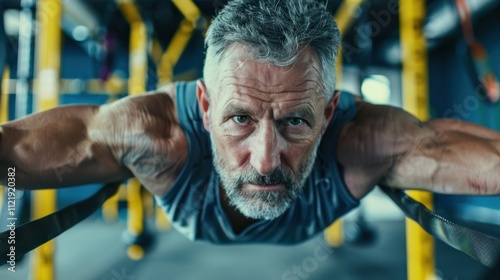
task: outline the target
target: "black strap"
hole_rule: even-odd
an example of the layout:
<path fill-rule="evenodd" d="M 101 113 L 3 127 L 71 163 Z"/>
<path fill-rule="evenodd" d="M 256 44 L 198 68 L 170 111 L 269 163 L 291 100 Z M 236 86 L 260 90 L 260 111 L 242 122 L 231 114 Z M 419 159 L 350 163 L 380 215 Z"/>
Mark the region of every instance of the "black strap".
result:
<path fill-rule="evenodd" d="M 401 190 L 385 187 L 380 187 L 403 211 L 407 216 L 418 223 L 423 229 L 436 238 L 444 242 L 450 246 L 467 254 L 477 261 L 486 266 L 493 267 L 500 261 L 500 240 L 496 238 L 454 223 L 444 218 L 432 211 L 428 209 L 422 204 L 412 199 Z"/>
<path fill-rule="evenodd" d="M 9 237 L 11 234 L 11 229 L 0 233 L 0 265 L 4 264 L 11 259 L 8 254 L 12 255 L 10 246 L 15 246 L 14 254 L 16 259 L 18 259 L 30 251 L 54 238 L 86 218 L 96 211 L 101 205 L 117 191 L 120 183 L 111 183 L 106 185 L 93 195 L 86 199 L 66 207 L 42 218 L 23 224 L 15 229 L 15 244 L 9 244 Z"/>
<path fill-rule="evenodd" d="M 451 222 L 426 208 L 425 206 L 406 195 L 403 191 L 382 186 L 383 191 L 402 209 L 407 216 L 420 224 L 422 228 L 438 239 L 444 242 L 450 246 L 467 254 L 485 266 L 492 267 L 500 260 L 500 240 L 496 238 Z M 92 214 L 110 197 L 117 191 L 120 183 L 108 184 L 91 197 L 71 205 L 45 217 L 26 223 L 15 229 L 15 253 L 16 259 L 52 239 Z M 9 260 L 10 246 L 8 242 L 11 230 L 0 233 L 0 265 L 4 264 Z"/>

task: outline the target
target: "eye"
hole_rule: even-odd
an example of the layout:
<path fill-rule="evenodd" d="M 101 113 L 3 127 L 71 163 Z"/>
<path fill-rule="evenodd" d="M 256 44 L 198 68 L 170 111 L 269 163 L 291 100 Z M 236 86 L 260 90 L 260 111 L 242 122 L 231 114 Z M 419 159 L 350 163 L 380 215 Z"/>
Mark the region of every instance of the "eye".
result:
<path fill-rule="evenodd" d="M 289 118 L 286 120 L 286 124 L 293 127 L 297 127 L 302 125 L 306 122 L 303 119 L 299 118 Z"/>
<path fill-rule="evenodd" d="M 237 124 L 243 125 L 244 124 L 248 124 L 250 122 L 250 118 L 248 116 L 244 115 L 240 115 L 232 117 L 233 121 Z"/>

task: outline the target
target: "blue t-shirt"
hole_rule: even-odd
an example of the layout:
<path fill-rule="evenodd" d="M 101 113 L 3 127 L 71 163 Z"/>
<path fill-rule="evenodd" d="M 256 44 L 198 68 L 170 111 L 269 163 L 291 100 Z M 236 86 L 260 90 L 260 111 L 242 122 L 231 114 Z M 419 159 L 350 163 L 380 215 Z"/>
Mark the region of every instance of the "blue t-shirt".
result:
<path fill-rule="evenodd" d="M 176 98 L 179 121 L 189 143 L 189 150 L 186 162 L 171 188 L 165 196 L 155 198 L 176 229 L 191 240 L 202 240 L 217 244 L 238 243 L 258 243 L 295 244 L 311 238 L 320 233 L 335 220 L 359 205 L 359 201 L 351 195 L 342 179 L 340 167 L 336 160 L 337 139 L 342 126 L 352 119 L 356 113 L 353 94 L 342 93 L 339 104 L 319 146 L 316 160 L 311 174 L 307 179 L 302 193 L 281 216 L 272 220 L 261 220 L 256 222 L 237 234 L 232 230 L 229 219 L 223 209 L 219 194 L 219 178 L 213 166 L 210 137 L 203 125 L 201 112 L 198 106 L 195 82 L 178 82 L 176 86 Z"/>

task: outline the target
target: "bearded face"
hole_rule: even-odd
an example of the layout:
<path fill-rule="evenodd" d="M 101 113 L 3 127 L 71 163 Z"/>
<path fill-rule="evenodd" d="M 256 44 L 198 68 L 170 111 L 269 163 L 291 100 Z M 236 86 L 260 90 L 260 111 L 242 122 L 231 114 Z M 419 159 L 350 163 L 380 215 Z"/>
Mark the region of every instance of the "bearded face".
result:
<path fill-rule="evenodd" d="M 301 165 L 297 174 L 286 168 L 282 167 L 278 167 L 271 174 L 262 175 L 251 166 L 246 170 L 232 170 L 230 166 L 220 155 L 218 146 L 211 135 L 212 150 L 213 156 L 213 163 L 231 205 L 235 206 L 241 213 L 247 217 L 255 219 L 273 219 L 283 214 L 300 194 L 307 178 L 311 174 L 320 140 L 318 140 L 312 152 Z M 263 190 L 244 188 L 249 184 L 263 186 L 273 186 Z"/>
<path fill-rule="evenodd" d="M 284 213 L 300 193 L 312 169 L 321 137 L 333 114 L 338 98 L 327 100 L 319 64 L 314 53 L 306 48 L 296 62 L 289 66 L 279 66 L 253 59 L 245 52 L 245 48 L 235 47 L 218 65 L 217 72 L 209 90 L 203 81 L 198 82 L 197 94 L 205 129 L 210 133 L 213 156 L 213 162 L 229 201 L 245 216 L 256 219 L 273 219 Z"/>

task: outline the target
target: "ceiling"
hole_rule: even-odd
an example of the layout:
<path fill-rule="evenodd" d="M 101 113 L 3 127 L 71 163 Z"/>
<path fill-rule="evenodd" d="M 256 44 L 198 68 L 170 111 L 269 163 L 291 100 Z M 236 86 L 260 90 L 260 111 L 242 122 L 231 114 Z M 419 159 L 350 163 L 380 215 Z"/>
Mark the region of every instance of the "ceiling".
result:
<path fill-rule="evenodd" d="M 358 13 L 358 17 L 355 24 L 344 38 L 345 44 L 358 45 L 360 38 L 359 33 L 363 25 L 374 23 L 380 27 L 377 33 L 369 36 L 370 44 L 365 44 L 364 54 L 360 54 L 360 59 L 375 64 L 397 65 L 399 61 L 393 50 L 399 50 L 399 22 L 398 15 L 392 14 L 390 20 L 384 20 L 383 15 L 387 15 L 388 7 L 393 4 L 397 5 L 396 0 L 369 0 L 364 3 Z M 65 16 L 70 19 L 63 21 L 64 26 L 75 22 L 86 25 L 89 29 L 91 38 L 98 37 L 109 31 L 113 32 L 121 42 L 128 44 L 129 25 L 118 8 L 115 0 L 61 0 L 65 7 Z M 427 17 L 424 30 L 430 48 L 434 48 L 455 37 L 459 34 L 460 28 L 457 14 L 453 0 L 435 0 L 427 2 Z M 182 16 L 172 2 L 167 0 L 135 0 L 142 16 L 152 33 L 164 49 L 177 28 Z M 474 23 L 484 18 L 500 15 L 500 1 L 494 0 L 484 0 L 480 1 L 468 0 L 473 16 Z M 194 0 L 195 4 L 199 7 L 203 15 L 209 17 L 214 16 L 217 10 L 224 6 L 227 0 Z M 0 4 L 5 9 L 20 9 L 21 0 L 3 0 Z M 326 1 L 329 8 L 334 14 L 341 4 L 342 0 L 318 0 Z"/>

